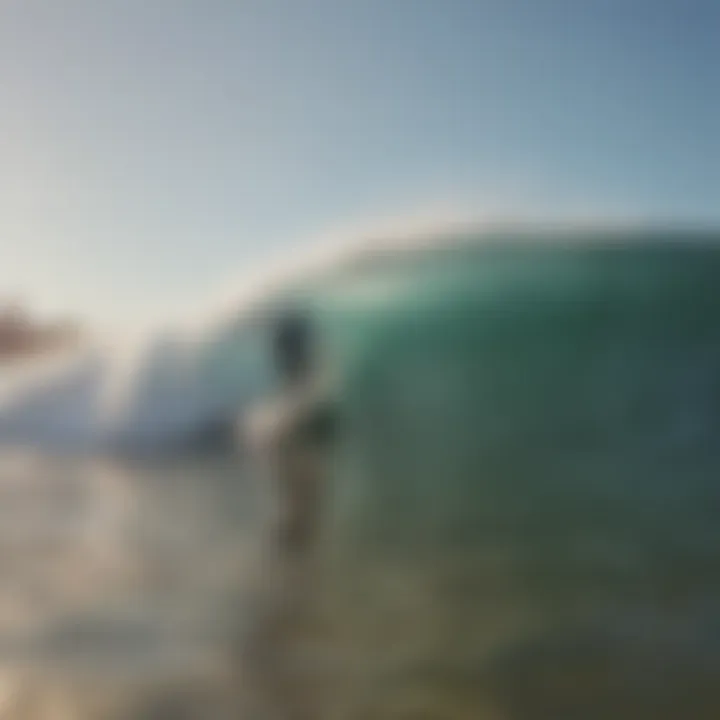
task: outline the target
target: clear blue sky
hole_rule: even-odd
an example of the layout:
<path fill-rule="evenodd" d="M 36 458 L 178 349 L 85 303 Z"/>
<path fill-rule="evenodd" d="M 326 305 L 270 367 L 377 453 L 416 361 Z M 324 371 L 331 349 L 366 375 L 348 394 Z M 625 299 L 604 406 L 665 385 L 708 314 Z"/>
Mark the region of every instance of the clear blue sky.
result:
<path fill-rule="evenodd" d="M 268 252 L 293 245 L 333 225 L 413 210 L 435 202 L 485 203 L 490 198 L 539 202 L 559 211 L 584 206 L 657 217 L 720 221 L 720 2 L 709 0 L 4 0 L 0 6 L 0 291 L 23 296 L 51 310 L 77 311 L 95 320 L 123 322 L 191 305 Z"/>

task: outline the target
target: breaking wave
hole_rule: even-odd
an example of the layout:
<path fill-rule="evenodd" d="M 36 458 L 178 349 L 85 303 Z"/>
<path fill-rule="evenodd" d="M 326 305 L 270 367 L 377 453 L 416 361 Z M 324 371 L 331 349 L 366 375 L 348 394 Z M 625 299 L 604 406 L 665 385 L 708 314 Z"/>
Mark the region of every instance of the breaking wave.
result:
<path fill-rule="evenodd" d="M 427 220 L 422 218 L 402 223 L 390 223 L 361 232 L 334 233 L 307 251 L 275 260 L 259 271 L 255 269 L 238 278 L 210 309 L 205 309 L 175 330 L 158 329 L 139 339 L 96 345 L 44 367 L 0 379 L 0 445 L 19 444 L 87 451 L 109 448 L 138 449 L 181 446 L 219 424 L 228 423 L 268 388 L 271 379 L 269 363 L 258 335 L 258 321 L 272 304 L 297 287 L 307 286 L 319 277 L 370 263 L 386 263 L 393 254 L 405 255 L 409 251 L 443 246 L 450 239 L 491 237 L 498 226 L 503 240 L 522 238 L 535 242 L 550 227 L 561 232 L 548 235 L 559 238 L 570 228 L 573 241 L 588 234 L 586 229 L 599 223 L 575 220 L 564 224 L 543 222 L 479 222 L 477 217 L 458 215 Z M 636 226 L 636 222 L 601 223 L 608 238 L 621 227 Z"/>

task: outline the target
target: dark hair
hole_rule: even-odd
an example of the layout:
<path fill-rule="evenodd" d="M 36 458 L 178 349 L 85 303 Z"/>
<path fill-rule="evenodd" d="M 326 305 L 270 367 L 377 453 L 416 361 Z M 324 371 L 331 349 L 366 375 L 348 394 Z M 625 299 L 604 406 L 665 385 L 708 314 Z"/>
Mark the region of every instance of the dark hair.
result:
<path fill-rule="evenodd" d="M 296 311 L 284 314 L 277 322 L 274 335 L 274 352 L 276 368 L 285 381 L 295 382 L 304 378 L 311 370 L 312 335 L 310 323 L 307 317 L 301 313 Z"/>

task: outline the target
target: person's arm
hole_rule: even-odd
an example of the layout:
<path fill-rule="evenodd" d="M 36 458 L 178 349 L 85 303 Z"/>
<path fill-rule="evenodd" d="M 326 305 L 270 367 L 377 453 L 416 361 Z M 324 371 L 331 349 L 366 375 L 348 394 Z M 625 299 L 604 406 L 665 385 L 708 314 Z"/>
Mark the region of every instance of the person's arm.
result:
<path fill-rule="evenodd" d="M 328 394 L 310 390 L 306 392 L 289 395 L 254 409 L 247 414 L 242 431 L 251 448 L 267 451 L 269 447 L 278 447 L 291 439 L 315 446 L 324 446 L 336 440 L 339 422 L 337 405 Z"/>

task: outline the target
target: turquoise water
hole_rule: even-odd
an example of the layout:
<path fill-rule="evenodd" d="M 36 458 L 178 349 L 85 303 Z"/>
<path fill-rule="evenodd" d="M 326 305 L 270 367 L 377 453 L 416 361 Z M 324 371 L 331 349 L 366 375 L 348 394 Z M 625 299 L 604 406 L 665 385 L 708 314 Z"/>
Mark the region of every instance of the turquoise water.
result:
<path fill-rule="evenodd" d="M 397 282 L 382 277 L 370 293 L 366 284 L 346 285 L 333 308 L 346 332 L 337 352 L 346 442 L 338 449 L 333 513 L 325 542 L 326 598 L 339 619 L 331 645 L 350 664 L 337 672 L 337 717 L 466 717 L 491 719 L 713 717 L 719 712 L 720 646 L 720 529 L 716 517 L 720 495 L 717 433 L 720 426 L 720 252 L 710 248 L 639 247 L 629 250 L 605 245 L 577 249 L 501 250 L 478 256 L 427 268 L 431 282 L 418 284 L 399 273 Z"/>

